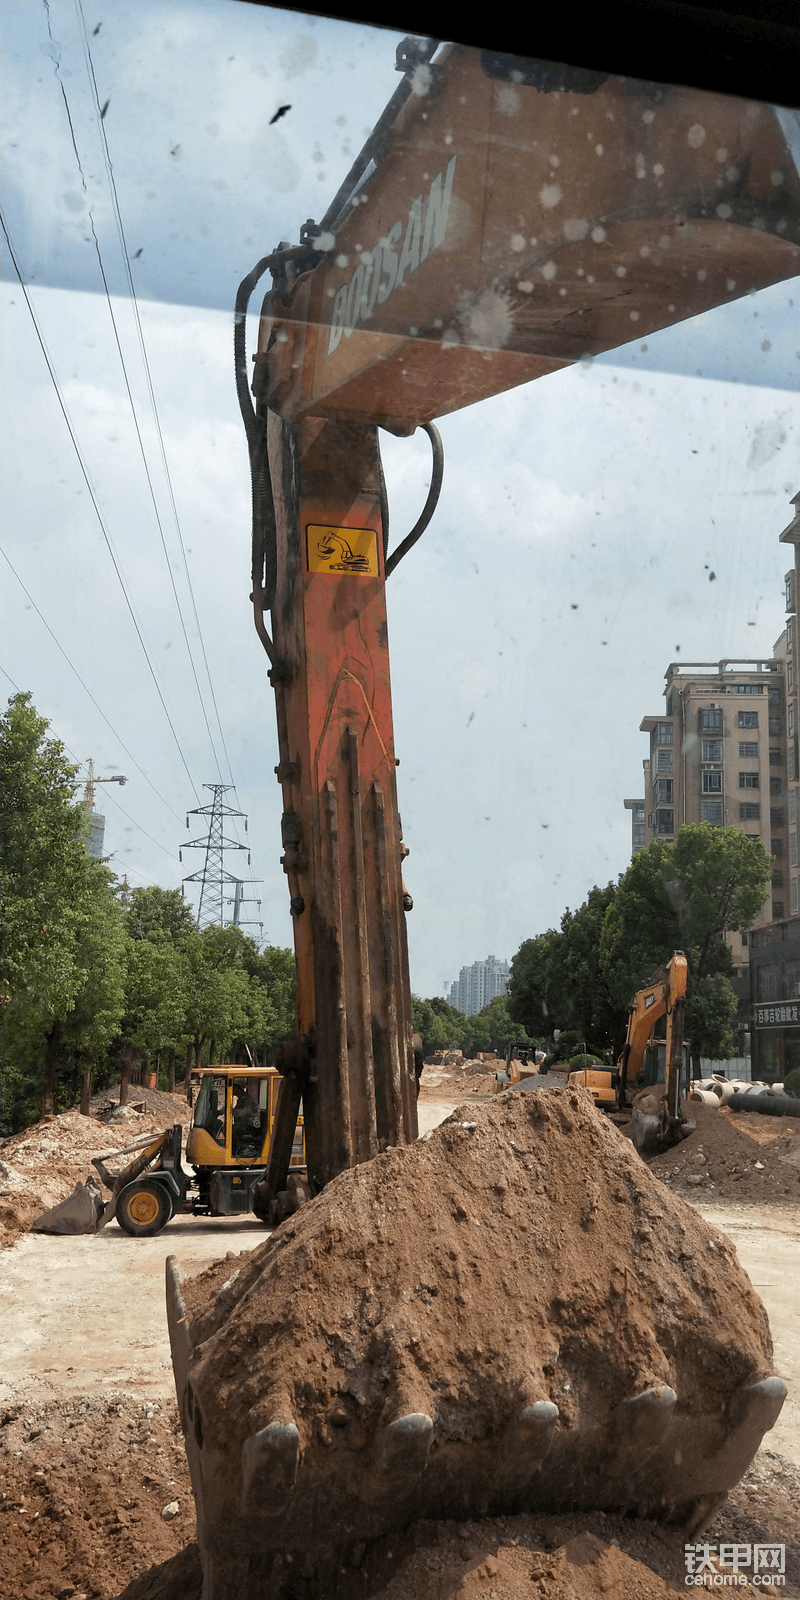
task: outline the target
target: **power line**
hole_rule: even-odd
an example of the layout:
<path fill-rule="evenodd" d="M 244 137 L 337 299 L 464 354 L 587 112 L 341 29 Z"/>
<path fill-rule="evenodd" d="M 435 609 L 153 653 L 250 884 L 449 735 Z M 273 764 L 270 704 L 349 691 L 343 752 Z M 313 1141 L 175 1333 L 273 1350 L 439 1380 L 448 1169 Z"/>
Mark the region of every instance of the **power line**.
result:
<path fill-rule="evenodd" d="M 125 271 L 127 278 L 139 343 L 173 518 L 180 548 L 196 626 L 215 714 L 230 778 L 233 784 L 233 774 L 220 717 L 190 575 L 180 521 L 178 514 L 139 311 L 110 153 L 82 4 L 82 0 L 75 0 L 82 31 L 86 63 L 94 100 L 96 120 L 102 144 Z M 184 624 L 184 634 L 194 672 L 194 664 Z M 205 708 L 195 672 L 195 679 L 205 718 Z M 206 716 L 206 723 L 213 752 L 214 744 Z M 172 581 L 180 615 L 180 604 Z M 163 533 L 159 518 L 159 530 Z"/>
<path fill-rule="evenodd" d="M 219 764 L 194 662 L 167 548 L 165 536 L 133 397 L 111 297 L 80 155 L 77 144 L 66 88 L 61 78 L 58 60 L 54 59 L 55 73 L 60 88 L 74 153 L 87 208 L 94 245 L 124 382 L 159 535 L 187 651 L 215 763 L 219 771 Z M 44 0 L 49 37 L 55 45 L 50 24 L 50 11 L 49 0 Z"/>
<path fill-rule="evenodd" d="M 33 306 L 17 260 L 4 218 L 0 209 L 0 223 L 7 242 L 9 252 L 48 370 L 93 507 L 149 670 L 176 746 L 196 799 L 200 798 L 191 774 L 144 639 L 143 633 L 125 583 L 119 562 L 85 461 Z"/>
<path fill-rule="evenodd" d="M 56 646 L 117 741 L 157 796 L 177 820 L 181 820 L 179 815 L 165 798 L 160 793 L 132 754 L 103 711 L 50 627 L 35 601 L 17 572 L 5 551 L 0 548 L 0 552 L 33 608 L 36 612 Z"/>

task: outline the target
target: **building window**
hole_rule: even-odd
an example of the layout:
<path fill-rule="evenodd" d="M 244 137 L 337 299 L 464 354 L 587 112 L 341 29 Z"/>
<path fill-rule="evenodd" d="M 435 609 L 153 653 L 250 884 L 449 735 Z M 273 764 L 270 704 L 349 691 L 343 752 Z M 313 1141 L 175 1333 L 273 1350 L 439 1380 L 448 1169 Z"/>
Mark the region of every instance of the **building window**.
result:
<path fill-rule="evenodd" d="M 762 1001 L 777 1001 L 780 997 L 780 974 L 779 967 L 775 964 L 765 965 L 758 967 L 756 978 L 757 1000 Z"/>
<path fill-rule="evenodd" d="M 789 791 L 788 802 L 788 816 L 790 824 L 794 824 L 796 820 L 797 792 L 796 790 Z"/>
<path fill-rule="evenodd" d="M 740 820 L 758 820 L 760 817 L 760 805 L 753 803 L 744 803 L 739 805 L 739 814 Z"/>
<path fill-rule="evenodd" d="M 790 702 L 788 706 L 788 730 L 790 735 L 793 735 L 795 731 L 795 709 L 794 702 Z"/>
<path fill-rule="evenodd" d="M 780 706 L 782 703 L 782 695 L 780 687 L 770 687 L 768 693 L 769 706 Z"/>
<path fill-rule="evenodd" d="M 758 726 L 758 711 L 748 711 L 740 710 L 738 713 L 738 725 L 741 729 L 745 727 L 750 728 Z"/>
<path fill-rule="evenodd" d="M 635 847 L 644 845 L 645 841 L 645 828 L 644 824 L 634 824 L 632 830 L 632 842 Z"/>
<path fill-rule="evenodd" d="M 783 808 L 770 808 L 770 825 L 773 827 L 782 827 L 784 823 L 784 815 Z"/>
<path fill-rule="evenodd" d="M 796 831 L 792 830 L 789 835 L 789 851 L 790 865 L 797 865 L 797 836 Z"/>
<path fill-rule="evenodd" d="M 722 771 L 704 770 L 701 774 L 701 783 L 702 793 L 706 794 L 722 792 Z"/>
<path fill-rule="evenodd" d="M 671 749 L 659 749 L 656 754 L 656 770 L 658 773 L 667 772 L 672 772 L 673 768 L 673 755 Z"/>
<path fill-rule="evenodd" d="M 800 997 L 800 962 L 793 961 L 785 963 L 784 973 L 784 977 L 786 996 L 789 999 Z"/>
<path fill-rule="evenodd" d="M 785 578 L 785 587 L 786 611 L 795 611 L 794 598 L 794 573 L 790 571 Z"/>
<path fill-rule="evenodd" d="M 780 718 L 776 718 L 770 717 L 768 720 L 768 732 L 771 737 L 780 737 L 782 731 Z"/>
<path fill-rule="evenodd" d="M 773 888 L 783 888 L 784 879 L 782 870 L 773 870 L 771 881 Z"/>
<path fill-rule="evenodd" d="M 793 740 L 788 750 L 787 771 L 787 776 L 792 780 L 796 780 L 798 775 L 797 772 L 797 751 Z"/>
<path fill-rule="evenodd" d="M 722 740 L 718 739 L 702 739 L 702 756 L 701 758 L 703 762 L 722 762 Z M 756 744 L 755 749 L 755 754 L 758 755 L 758 749 Z"/>
<path fill-rule="evenodd" d="M 793 623 L 792 619 L 788 619 L 786 628 L 787 638 L 787 646 L 790 651 L 793 645 Z"/>
<path fill-rule="evenodd" d="M 769 765 L 780 765 L 782 761 L 782 753 L 780 749 L 769 749 Z M 740 747 L 740 754 L 741 752 L 741 745 Z"/>
<path fill-rule="evenodd" d="M 721 708 L 714 707 L 699 710 L 699 730 L 701 734 L 718 733 L 723 732 L 723 714 Z"/>
<path fill-rule="evenodd" d="M 779 796 L 782 792 L 782 783 L 780 778 L 769 778 L 769 791 L 771 796 Z"/>
<path fill-rule="evenodd" d="M 733 684 L 728 686 L 727 691 L 729 693 L 741 695 L 750 695 L 761 694 L 764 687 L 760 684 Z"/>
<path fill-rule="evenodd" d="M 674 814 L 672 810 L 662 809 L 657 809 L 654 813 L 654 830 L 657 835 L 673 834 L 674 830 Z"/>
<path fill-rule="evenodd" d="M 787 666 L 787 692 L 792 693 L 794 686 L 794 676 L 793 665 L 790 661 Z"/>
<path fill-rule="evenodd" d="M 744 930 L 740 930 L 740 935 L 742 947 L 747 947 L 749 942 L 748 932 Z"/>
<path fill-rule="evenodd" d="M 791 911 L 796 914 L 800 909 L 800 902 L 799 881 L 796 876 L 791 879 Z"/>
<path fill-rule="evenodd" d="M 759 787 L 759 776 L 757 772 L 747 772 L 739 771 L 739 787 L 745 789 L 755 789 Z"/>
<path fill-rule="evenodd" d="M 758 759 L 758 746 L 757 742 L 747 741 L 739 741 L 739 757 L 746 759 Z"/>
<path fill-rule="evenodd" d="M 782 901 L 778 901 L 772 900 L 772 920 L 782 920 L 784 917 L 784 905 Z"/>
<path fill-rule="evenodd" d="M 771 838 L 770 843 L 770 852 L 774 858 L 782 858 L 783 854 L 783 841 L 779 838 Z"/>
<path fill-rule="evenodd" d="M 655 732 L 655 742 L 660 745 L 673 744 L 673 723 L 659 720 Z"/>
<path fill-rule="evenodd" d="M 632 818 L 635 823 L 644 823 L 645 819 L 645 805 L 637 803 L 632 807 Z"/>
<path fill-rule="evenodd" d="M 672 805 L 674 797 L 673 794 L 673 780 L 669 779 L 657 779 L 654 785 L 654 800 L 659 804 Z"/>
<path fill-rule="evenodd" d="M 701 802 L 701 821 L 713 825 L 722 825 L 723 821 L 723 806 L 722 802 Z"/>

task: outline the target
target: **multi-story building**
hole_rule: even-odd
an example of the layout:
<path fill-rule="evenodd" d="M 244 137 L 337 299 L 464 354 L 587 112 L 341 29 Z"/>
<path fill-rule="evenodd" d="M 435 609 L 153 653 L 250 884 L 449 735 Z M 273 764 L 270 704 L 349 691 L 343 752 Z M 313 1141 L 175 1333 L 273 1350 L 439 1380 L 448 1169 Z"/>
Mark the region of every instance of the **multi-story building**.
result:
<path fill-rule="evenodd" d="M 766 927 L 758 929 L 751 935 L 750 962 L 751 1037 L 753 1077 L 771 1081 L 782 1079 L 790 1068 L 800 1066 L 800 863 L 798 847 L 800 828 L 800 769 L 798 765 L 798 735 L 800 731 L 800 684 L 798 680 L 798 599 L 800 595 L 800 493 L 793 498 L 795 516 L 780 536 L 781 542 L 793 546 L 793 563 L 785 575 L 787 620 L 780 644 L 784 667 L 786 692 L 785 721 L 788 853 L 783 866 L 783 904 L 773 900 L 774 921 Z"/>
<path fill-rule="evenodd" d="M 470 966 L 462 968 L 458 980 L 450 986 L 449 1004 L 468 1016 L 476 1014 L 498 996 L 507 993 L 510 974 L 510 964 L 491 955 L 484 961 L 477 961 Z"/>

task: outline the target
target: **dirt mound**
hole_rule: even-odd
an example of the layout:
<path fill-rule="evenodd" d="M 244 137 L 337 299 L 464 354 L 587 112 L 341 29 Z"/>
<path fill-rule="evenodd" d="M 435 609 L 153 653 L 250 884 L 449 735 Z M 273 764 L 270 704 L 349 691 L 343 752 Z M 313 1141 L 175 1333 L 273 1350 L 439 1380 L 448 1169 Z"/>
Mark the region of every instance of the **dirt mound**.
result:
<path fill-rule="evenodd" d="M 164 1127 L 181 1121 L 186 1126 L 191 1120 L 192 1112 L 184 1093 L 177 1090 L 175 1094 L 139 1085 L 131 1085 L 129 1089 L 128 1104 L 125 1108 L 118 1105 L 118 1090 L 101 1092 L 92 1098 L 91 1105 L 91 1114 L 114 1122 L 124 1118 L 125 1113 L 140 1114 L 143 1106 L 146 1114 L 164 1120 Z"/>
<path fill-rule="evenodd" d="M 3 1493 L 0 1538 L 4 1600 L 52 1600 L 60 1597 L 99 1596 L 107 1600 L 139 1572 L 178 1553 L 194 1533 L 194 1508 L 176 1406 L 138 1400 L 123 1392 L 109 1391 L 104 1394 L 48 1402 L 37 1406 L 12 1404 L 3 1417 Z M 178 1512 L 166 1519 L 162 1511 L 177 1501 Z"/>
<path fill-rule="evenodd" d="M 690 1102 L 686 1112 L 697 1125 L 696 1132 L 669 1151 L 650 1159 L 647 1165 L 676 1193 L 728 1201 L 783 1205 L 796 1203 L 798 1195 L 800 1129 L 795 1119 L 777 1119 L 752 1113 L 734 1113 L 725 1108 L 717 1109 Z"/>
<path fill-rule="evenodd" d="M 390 1575 L 404 1528 L 421 1516 L 469 1518 L 505 1512 L 603 1509 L 682 1518 L 693 1515 L 699 1496 L 722 1493 L 748 1466 L 753 1451 L 734 1421 L 746 1400 L 735 1392 L 772 1372 L 767 1318 L 729 1244 L 654 1180 L 631 1146 L 580 1091 L 558 1089 L 544 1095 L 502 1095 L 479 1109 L 463 1106 L 429 1136 L 340 1176 L 237 1269 L 223 1261 L 184 1286 L 194 1349 L 184 1407 L 202 1543 L 214 1565 L 221 1598 L 366 1594 Z"/>
<path fill-rule="evenodd" d="M 0 1240 L 7 1246 L 28 1229 L 35 1218 L 67 1197 L 78 1183 L 84 1181 L 90 1172 L 93 1157 L 124 1147 L 142 1135 L 161 1131 L 190 1114 L 186 1101 L 157 1091 L 145 1091 L 166 1106 L 142 1113 L 124 1107 L 126 1115 L 108 1122 L 95 1116 L 85 1117 L 75 1110 L 44 1119 L 0 1143 Z"/>

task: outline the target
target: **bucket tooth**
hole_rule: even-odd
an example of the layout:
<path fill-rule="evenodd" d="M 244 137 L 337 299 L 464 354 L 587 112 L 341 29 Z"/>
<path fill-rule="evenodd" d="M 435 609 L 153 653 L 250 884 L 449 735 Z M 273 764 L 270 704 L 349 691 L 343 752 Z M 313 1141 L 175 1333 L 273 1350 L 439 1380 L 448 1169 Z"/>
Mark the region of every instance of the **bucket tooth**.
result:
<path fill-rule="evenodd" d="M 727 1418 L 728 1432 L 719 1457 L 725 1464 L 727 1481 L 722 1487 L 730 1488 L 737 1482 L 759 1448 L 763 1437 L 775 1424 L 787 1394 L 787 1386 L 780 1377 L 772 1376 L 753 1384 L 740 1387 L 730 1398 Z"/>
<path fill-rule="evenodd" d="M 402 1501 L 410 1495 L 425 1470 L 433 1436 L 433 1419 L 425 1412 L 410 1412 L 398 1417 L 385 1428 L 377 1441 L 372 1469 L 360 1492 L 360 1498 L 367 1504 L 375 1505 L 394 1500 Z"/>
<path fill-rule="evenodd" d="M 635 1451 L 638 1458 L 652 1454 L 662 1442 L 672 1419 L 677 1399 L 676 1392 L 670 1387 L 665 1385 L 657 1388 L 651 1388 L 622 1402 L 616 1412 L 616 1419 L 619 1430 L 621 1445 Z"/>
<path fill-rule="evenodd" d="M 272 1422 L 247 1439 L 242 1448 L 242 1512 L 247 1513 L 257 1511 L 260 1515 L 272 1517 L 284 1510 L 295 1486 L 298 1471 L 300 1438 L 297 1427 L 291 1423 Z"/>
<path fill-rule="evenodd" d="M 559 1414 L 557 1406 L 552 1401 L 540 1400 L 522 1408 L 511 1418 L 502 1440 L 500 1453 L 502 1461 L 517 1468 L 519 1473 L 529 1477 L 537 1470 L 549 1451 Z"/>
<path fill-rule="evenodd" d="M 757 1449 L 763 1435 L 774 1426 L 787 1394 L 787 1386 L 778 1376 L 772 1376 L 751 1385 L 743 1386 L 734 1393 L 729 1404 L 729 1425 L 731 1432 L 755 1442 L 753 1448 Z"/>

